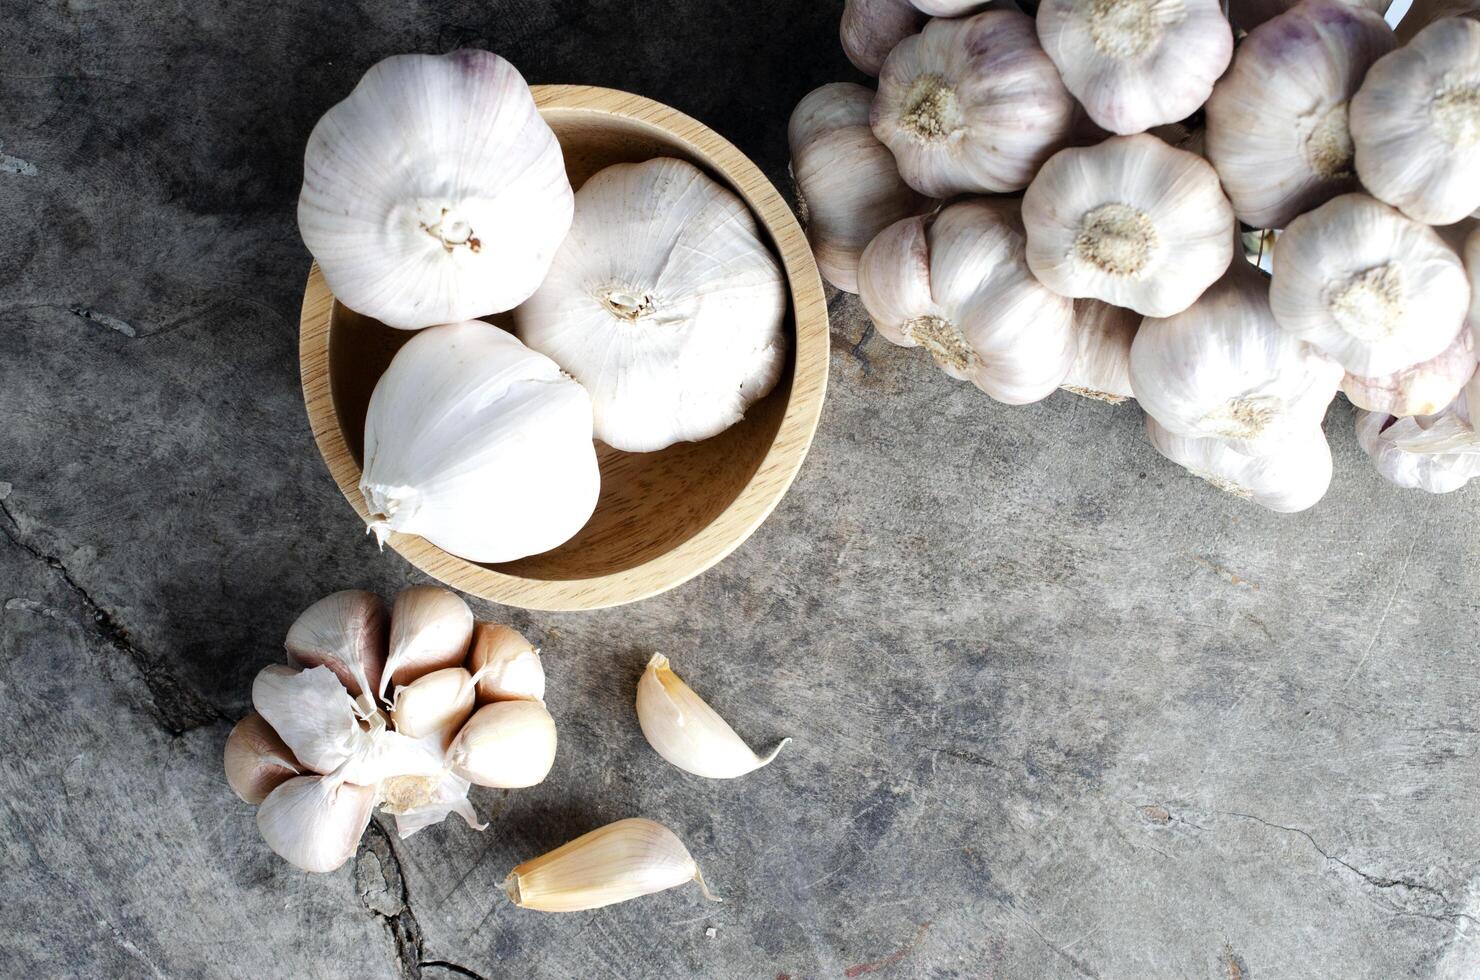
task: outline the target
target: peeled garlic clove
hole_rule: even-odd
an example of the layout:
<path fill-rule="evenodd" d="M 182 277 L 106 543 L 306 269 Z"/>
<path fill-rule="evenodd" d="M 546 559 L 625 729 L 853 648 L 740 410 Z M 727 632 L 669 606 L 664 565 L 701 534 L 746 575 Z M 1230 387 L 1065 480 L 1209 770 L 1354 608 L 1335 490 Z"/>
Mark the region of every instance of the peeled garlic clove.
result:
<path fill-rule="evenodd" d="M 271 665 L 260 671 L 254 680 L 252 691 L 253 706 L 300 761 L 314 772 L 330 773 L 363 750 L 367 734 L 359 725 L 353 702 L 337 677 L 326 665 L 298 671 L 279 665 Z"/>
<path fill-rule="evenodd" d="M 1217 0 L 1046 0 L 1039 5 L 1036 22 L 1038 39 L 1062 76 L 1064 84 L 1098 125 L 1118 134 L 1131 134 L 1188 117 L 1203 105 L 1220 75 L 1229 64 L 1233 48 L 1232 32 Z"/>
<path fill-rule="evenodd" d="M 698 866 L 681 840 L 669 829 L 654 821 L 631 817 L 596 829 L 546 854 L 516 866 L 504 881 L 504 889 L 515 906 L 548 912 L 569 912 L 599 908 L 697 881 L 705 898 L 720 901 L 708 890 Z"/>
<path fill-rule="evenodd" d="M 285 644 L 291 662 L 304 667 L 324 666 L 331 670 L 353 697 L 369 703 L 380 688 L 385 659 L 386 614 L 383 602 L 375 594 L 360 590 L 348 590 L 334 593 L 319 600 L 303 612 L 289 629 Z"/>
<path fill-rule="evenodd" d="M 1348 104 L 1372 63 L 1395 47 L 1394 36 L 1379 13 L 1334 0 L 1307 0 L 1252 32 L 1239 46 L 1230 69 L 1218 82 L 1206 107 L 1208 152 L 1239 219 L 1258 228 L 1277 228 L 1337 195 L 1359 189 L 1353 167 L 1353 148 L 1348 123 Z"/>
<path fill-rule="evenodd" d="M 931 20 L 920 34 L 902 39 L 883 64 L 870 120 L 876 137 L 894 153 L 905 181 L 923 194 L 941 198 L 960 193 L 1003 192 L 1023 189 L 1043 161 L 1069 138 L 1075 121 L 1074 104 L 1052 63 L 1039 46 L 1032 19 L 1016 11 L 994 10 L 957 20 Z"/>
<path fill-rule="evenodd" d="M 412 738 L 421 738 L 450 727 L 460 726 L 473 713 L 475 689 L 472 675 L 462 667 L 447 667 L 422 676 L 408 685 L 396 689 L 391 715 L 396 731 Z"/>
<path fill-rule="evenodd" d="M 1071 303 L 1040 285 L 1024 261 L 1024 238 L 1013 201 L 973 200 L 954 204 L 930 218 L 908 218 L 881 232 L 865 251 L 859 268 L 860 297 L 882 336 L 905 347 L 923 346 L 948 376 L 969 381 L 999 401 L 1020 405 L 1047 397 L 1064 381 L 1076 355 Z"/>
<path fill-rule="evenodd" d="M 469 782 L 449 772 L 425 776 L 409 775 L 392 777 L 381 784 L 381 810 L 396 817 L 398 838 L 406 839 L 421 829 L 442 822 L 448 814 L 457 813 L 473 830 L 484 831 L 489 824 L 478 822 L 476 813 L 468 800 Z"/>
<path fill-rule="evenodd" d="M 900 40 L 919 31 L 927 16 L 907 0 L 846 0 L 840 23 L 840 42 L 850 62 L 866 75 L 877 76 L 885 59 Z"/>
<path fill-rule="evenodd" d="M 572 220 L 572 193 L 558 142 L 538 112 L 525 81 L 509 63 L 489 52 L 462 50 L 441 56 L 399 55 L 373 65 L 346 100 L 331 108 L 314 128 L 307 145 L 298 215 L 301 234 L 337 300 L 390 326 L 411 329 L 470 319 L 513 308 L 537 288 Z"/>
<path fill-rule="evenodd" d="M 1290 513 L 1310 508 L 1326 493 L 1332 473 L 1331 453 L 1323 433 L 1318 426 L 1298 434 L 1277 451 L 1258 458 L 1237 453 L 1225 440 L 1182 436 L 1169 432 L 1148 415 L 1145 423 L 1152 443 L 1161 454 L 1219 489 L 1277 512 Z"/>
<path fill-rule="evenodd" d="M 1027 262 L 1039 281 L 1062 296 L 1094 298 L 1150 316 L 1166 317 L 1184 310 L 1227 269 L 1233 256 L 1234 216 L 1212 166 L 1194 154 L 1173 148 L 1152 135 L 1115 136 L 1093 147 L 1063 149 L 1046 162 L 1024 194 L 1021 212 L 1027 235 Z"/>
<path fill-rule="evenodd" d="M 389 687 L 404 685 L 431 671 L 459 665 L 466 654 L 473 630 L 473 614 L 463 599 L 449 590 L 433 586 L 410 586 L 397 594 L 392 611 L 389 654 L 378 692 L 383 697 Z"/>
<path fill-rule="evenodd" d="M 726 779 L 738 777 L 769 764 L 790 739 L 784 739 L 764 758 L 755 754 L 724 720 L 670 669 L 668 658 L 655 653 L 637 685 L 636 709 L 641 729 L 650 745 L 666 760 L 684 771 L 709 778 Z"/>
<path fill-rule="evenodd" d="M 1077 343 L 1077 351 L 1074 362 L 1061 387 L 1074 394 L 1117 405 L 1135 396 L 1128 371 L 1131 346 L 1142 319 L 1139 313 L 1092 299 L 1076 299 L 1073 304 L 1073 328 Z"/>
<path fill-rule="evenodd" d="M 1480 65 L 1480 21 L 1462 17 L 1445 17 L 1424 28 L 1412 40 L 1373 63 L 1350 105 L 1350 123 L 1357 172 L 1368 192 L 1417 221 L 1438 225 L 1454 223 L 1480 208 Z"/>
<path fill-rule="evenodd" d="M 1470 404 L 1480 393 L 1480 376 L 1476 376 L 1450 405 L 1434 415 L 1398 418 L 1382 413 L 1358 411 L 1355 425 L 1358 442 L 1384 478 L 1400 487 L 1420 489 L 1432 493 L 1447 493 L 1461 488 L 1480 473 L 1480 436 L 1471 420 Z"/>
<path fill-rule="evenodd" d="M 814 90 L 800 101 L 791 115 L 788 131 L 793 173 L 810 243 L 823 278 L 837 288 L 857 293 L 857 268 L 863 249 L 883 228 L 900 219 L 929 210 L 933 203 L 904 183 L 892 152 L 876 139 L 868 121 L 874 93 L 854 83 L 833 83 Z"/>
<path fill-rule="evenodd" d="M 494 702 L 478 709 L 457 734 L 447 754 L 447 759 L 453 773 L 477 785 L 498 788 L 520 788 L 539 784 L 548 774 L 554 762 L 557 739 L 556 726 L 542 702 L 515 700 Z"/>
<path fill-rule="evenodd" d="M 1464 322 L 1469 301 L 1469 284 L 1459 259 L 1433 231 L 1364 194 L 1343 195 L 1292 221 L 1275 247 L 1270 302 L 1279 326 L 1332 356 L 1354 375 L 1369 376 L 1388 374 L 1436 356 L 1452 342 Z"/>
<path fill-rule="evenodd" d="M 600 479 L 592 436 L 591 398 L 549 358 L 527 348 L 507 332 L 479 320 L 428 328 L 401 348 L 375 387 L 366 416 L 364 447 L 365 465 L 360 487 L 370 513 L 370 528 L 383 540 L 392 531 L 419 535 L 456 556 L 479 562 L 506 562 L 552 549 L 572 537 L 595 510 Z"/>
<path fill-rule="evenodd" d="M 1452 344 L 1434 358 L 1383 376 L 1369 377 L 1346 374 L 1341 386 L 1350 401 L 1359 408 L 1394 416 L 1411 416 L 1432 415 L 1442 410 L 1453 401 L 1475 373 L 1477 364 L 1475 347 L 1470 329 L 1461 330 Z"/>
<path fill-rule="evenodd" d="M 509 700 L 544 700 L 545 676 L 538 650 L 519 632 L 505 625 L 480 622 L 475 627 L 473 645 L 469 658 L 469 669 L 475 674 L 477 699 L 481 703 Z"/>
<path fill-rule="evenodd" d="M 738 196 L 686 161 L 661 157 L 638 163 L 612 165 L 592 176 L 577 193 L 574 225 L 540 288 L 514 312 L 519 338 L 560 365 L 591 392 L 595 438 L 627 452 L 657 451 L 675 443 L 710 438 L 739 421 L 747 409 L 774 389 L 785 365 L 787 292 L 782 268 L 763 242 L 752 212 Z"/>
<path fill-rule="evenodd" d="M 258 713 L 252 712 L 243 717 L 233 728 L 225 744 L 224 767 L 228 783 L 239 798 L 250 804 L 260 804 L 272 790 L 294 776 L 302 773 L 303 768 L 292 752 L 267 722 Z"/>
<path fill-rule="evenodd" d="M 376 787 L 350 784 L 335 776 L 299 776 L 282 783 L 268 795 L 257 811 L 257 823 L 263 839 L 273 851 L 293 865 L 309 872 L 328 872 L 339 868 L 356 852 L 359 840 L 368 825 L 376 798 Z"/>

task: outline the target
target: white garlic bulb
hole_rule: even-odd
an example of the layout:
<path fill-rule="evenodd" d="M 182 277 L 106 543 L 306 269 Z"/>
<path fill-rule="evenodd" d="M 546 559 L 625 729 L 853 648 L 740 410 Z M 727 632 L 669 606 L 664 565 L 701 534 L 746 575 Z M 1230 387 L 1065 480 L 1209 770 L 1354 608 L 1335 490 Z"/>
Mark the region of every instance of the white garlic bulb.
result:
<path fill-rule="evenodd" d="M 1118 404 L 1134 397 L 1129 371 L 1130 349 L 1143 318 L 1138 313 L 1097 300 L 1084 298 L 1073 301 L 1073 328 L 1077 343 L 1077 351 L 1074 362 L 1061 387 L 1074 394 L 1112 404 Z"/>
<path fill-rule="evenodd" d="M 933 17 L 948 18 L 957 17 L 987 5 L 981 0 L 912 0 L 914 6 L 921 11 Z M 990 5 L 994 10 L 1008 5 L 1000 3 Z M 1011 9 L 1016 9 L 1016 5 L 1012 5 Z"/>
<path fill-rule="evenodd" d="M 1247 456 L 1277 453 L 1294 438 L 1319 427 L 1344 375 L 1338 364 L 1279 328 L 1270 311 L 1267 280 L 1249 264 L 1239 260 L 1188 309 L 1168 318 L 1145 318 L 1130 351 L 1130 377 L 1141 407 L 1168 431 L 1179 436 L 1222 439 L 1230 448 Z"/>
<path fill-rule="evenodd" d="M 474 629 L 473 615 L 465 600 L 447 589 L 433 586 L 408 586 L 397 594 L 392 611 L 389 650 L 378 693 L 384 698 L 387 689 L 405 685 L 431 671 L 459 665 L 467 653 Z"/>
<path fill-rule="evenodd" d="M 1460 330 L 1454 341 L 1435 357 L 1381 376 L 1371 377 L 1346 374 L 1341 386 L 1350 401 L 1359 408 L 1394 416 L 1423 416 L 1435 414 L 1450 404 L 1475 374 L 1477 365 L 1476 352 L 1471 330 L 1467 327 Z"/>
<path fill-rule="evenodd" d="M 1464 17 L 1445 17 L 1424 28 L 1411 41 L 1375 62 L 1350 104 L 1350 124 L 1357 172 L 1368 192 L 1418 221 L 1439 225 L 1460 221 L 1480 207 L 1480 21 Z"/>
<path fill-rule="evenodd" d="M 787 292 L 781 266 L 763 243 L 753 215 L 739 197 L 684 160 L 657 158 L 642 163 L 613 165 L 592 176 L 577 193 L 575 221 L 542 286 L 514 313 L 519 337 L 569 371 L 591 394 L 596 438 L 615 448 L 631 452 L 656 451 L 678 442 L 703 440 L 728 428 L 777 384 L 785 363 Z"/>
<path fill-rule="evenodd" d="M 264 840 L 274 852 L 297 867 L 309 872 L 328 872 L 339 868 L 355 853 L 361 836 L 368 825 L 376 798 L 376 787 L 348 783 L 339 775 L 294 777 L 281 784 L 266 797 L 257 811 L 257 824 Z"/>
<path fill-rule="evenodd" d="M 572 196 L 559 144 L 538 112 L 525 81 L 509 63 L 489 52 L 462 50 L 441 56 L 398 55 L 375 64 L 345 100 L 330 109 L 314 128 L 307 145 L 298 215 L 301 234 L 335 296 L 346 306 L 391 326 L 411 329 L 474 318 L 515 307 L 536 289 L 571 222 Z"/>
<path fill-rule="evenodd" d="M 418 334 L 400 349 L 373 391 L 365 421 L 364 470 L 360 487 L 371 515 L 370 527 L 382 541 L 392 531 L 418 535 L 459 557 L 478 562 L 505 562 L 553 549 L 576 533 L 594 511 L 600 480 L 591 429 L 591 399 L 546 356 L 523 347 L 513 336 L 485 322 L 471 321 L 433 327 Z"/>
<path fill-rule="evenodd" d="M 458 733 L 447 753 L 447 761 L 453 773 L 477 785 L 499 788 L 518 788 L 536 785 L 547 776 L 553 764 L 557 743 L 557 731 L 553 720 L 542 701 L 510 700 L 490 703 L 478 709 Z"/>
<path fill-rule="evenodd" d="M 1074 104 L 1052 63 L 1039 47 L 1032 19 L 1017 11 L 995 10 L 958 20 L 931 20 L 920 34 L 900 40 L 883 65 L 870 119 L 875 136 L 893 152 L 905 181 L 920 192 L 937 198 L 962 193 L 1013 191 L 1025 187 L 1043 161 L 1069 138 L 1074 122 Z"/>
<path fill-rule="evenodd" d="M 1027 189 L 1022 202 L 1022 217 L 1027 236 L 1027 262 L 1038 279 L 1061 296 L 1094 298 L 1150 316 L 1166 317 L 1185 309 L 1227 269 L 1233 256 L 1234 216 L 1212 166 L 1193 153 L 1172 148 L 1152 135 L 1112 137 L 1093 147 L 1063 149 L 1047 161 Z"/>
<path fill-rule="evenodd" d="M 713 779 L 734 778 L 768 765 L 790 739 L 784 739 L 763 758 L 751 750 L 729 724 L 673 672 L 666 657 L 655 653 L 637 684 L 636 709 L 641 729 L 648 742 L 666 761 L 687 772 Z"/>
<path fill-rule="evenodd" d="M 1251 32 L 1258 26 L 1298 5 L 1301 0 L 1229 0 L 1227 5 L 1229 18 L 1234 27 L 1245 32 Z M 1371 11 L 1380 15 L 1384 13 L 1389 5 L 1388 0 L 1347 0 L 1350 6 Z"/>
<path fill-rule="evenodd" d="M 894 221 L 930 210 L 933 202 L 907 185 L 901 177 L 893 153 L 876 139 L 869 123 L 873 92 L 854 83 L 832 83 L 818 88 L 803 98 L 793 111 L 788 128 L 792 172 L 813 253 L 823 278 L 839 289 L 857 293 L 857 266 L 863 250 L 872 238 Z"/>
<path fill-rule="evenodd" d="M 1240 220 L 1257 228 L 1283 228 L 1291 219 L 1339 194 L 1357 189 L 1347 106 L 1369 66 L 1394 47 L 1394 36 L 1379 13 L 1334 0 L 1307 0 L 1254 30 L 1239 46 L 1229 71 L 1218 81 L 1206 106 L 1207 153 Z"/>
<path fill-rule="evenodd" d="M 472 650 L 469 655 L 469 669 L 474 673 L 477 699 L 482 703 L 505 700 L 526 700 L 543 701 L 545 690 L 545 675 L 538 650 L 519 632 L 505 625 L 480 622 L 476 626 Z"/>
<path fill-rule="evenodd" d="M 839 33 L 842 47 L 850 62 L 866 75 L 877 76 L 886 57 L 902 38 L 918 32 L 927 16 L 908 0 L 846 0 L 840 23 Z"/>
<path fill-rule="evenodd" d="M 1001 402 L 1020 405 L 1047 397 L 1063 382 L 1076 356 L 1072 303 L 1043 287 L 1030 273 L 1024 258 L 1024 238 L 1013 201 L 977 199 L 957 203 L 930 217 L 908 218 L 885 229 L 865 250 L 859 270 L 860 297 L 881 334 L 892 343 L 907 347 L 923 346 L 947 375 L 970 382 Z"/>
<path fill-rule="evenodd" d="M 289 630 L 285 642 L 290 661 L 302 667 L 326 666 L 358 702 L 363 715 L 374 711 L 373 699 L 381 686 L 385 662 L 386 610 L 379 596 L 363 590 L 345 590 L 323 597 L 299 615 Z"/>
<path fill-rule="evenodd" d="M 1450 405 L 1434 415 L 1396 418 L 1385 413 L 1358 411 L 1355 425 L 1358 442 L 1384 478 L 1401 487 L 1421 489 L 1431 493 L 1447 493 L 1461 488 L 1480 473 L 1480 437 L 1471 418 L 1470 406 L 1480 395 L 1480 376 L 1476 376 Z"/>
<path fill-rule="evenodd" d="M 1278 240 L 1274 253 L 1270 303 L 1277 322 L 1286 330 L 1332 356 L 1350 373 L 1366 376 L 1387 374 L 1437 355 L 1452 342 L 1464 321 L 1469 301 L 1469 285 L 1459 259 L 1433 231 L 1366 195 L 1347 193 L 1292 221 Z"/>
<path fill-rule="evenodd" d="M 1041 44 L 1062 75 L 1064 85 L 1078 99 L 1094 122 L 1113 133 L 1131 134 L 1188 117 L 1206 102 L 1215 82 L 1229 64 L 1233 46 L 1232 32 L 1217 0 L 1044 0 L 1037 9 L 1037 33 Z"/>
<path fill-rule="evenodd" d="M 1462 260 L 1469 279 L 1470 289 L 1470 304 L 1467 321 L 1478 356 L 1480 353 L 1480 223 L 1471 231 L 1463 244 L 1462 253 Z"/>
<path fill-rule="evenodd" d="M 257 712 L 250 712 L 234 726 L 226 742 L 224 753 L 224 767 L 228 783 L 239 798 L 250 804 L 260 804 L 271 791 L 292 777 L 303 773 L 303 767 L 272 727 Z"/>
<path fill-rule="evenodd" d="M 1332 473 L 1332 461 L 1329 446 L 1321 429 L 1314 427 L 1298 434 L 1276 452 L 1260 457 L 1247 456 L 1237 452 L 1222 439 L 1181 436 L 1168 431 L 1148 414 L 1145 424 L 1152 443 L 1161 454 L 1217 488 L 1277 512 L 1290 513 L 1310 508 L 1326 493 Z"/>

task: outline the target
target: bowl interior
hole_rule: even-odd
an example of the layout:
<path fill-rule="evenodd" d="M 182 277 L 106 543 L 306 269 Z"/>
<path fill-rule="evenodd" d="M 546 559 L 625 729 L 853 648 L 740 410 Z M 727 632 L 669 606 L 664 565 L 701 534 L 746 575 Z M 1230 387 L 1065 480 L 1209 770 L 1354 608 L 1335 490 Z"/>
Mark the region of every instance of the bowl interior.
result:
<path fill-rule="evenodd" d="M 521 578 L 556 581 L 591 578 L 631 569 L 673 549 L 706 527 L 738 497 L 774 443 L 790 396 L 795 370 L 794 302 L 790 296 L 785 327 L 790 343 L 787 362 L 777 387 L 747 412 L 743 420 L 719 435 L 698 443 L 680 443 L 655 453 L 626 453 L 597 442 L 601 479 L 600 497 L 592 518 L 575 537 L 550 552 L 485 567 Z M 611 164 L 668 156 L 686 159 L 738 193 L 740 189 L 684 143 L 652 124 L 588 108 L 547 107 L 542 112 L 561 144 L 569 178 L 577 190 L 593 173 Z M 415 334 L 386 326 L 335 303 L 331 316 L 329 343 L 330 388 L 342 435 L 357 464 L 363 466 L 363 422 L 374 386 L 398 349 Z M 759 218 L 763 239 L 775 254 L 779 248 Z M 507 330 L 512 320 L 507 314 L 488 318 Z"/>

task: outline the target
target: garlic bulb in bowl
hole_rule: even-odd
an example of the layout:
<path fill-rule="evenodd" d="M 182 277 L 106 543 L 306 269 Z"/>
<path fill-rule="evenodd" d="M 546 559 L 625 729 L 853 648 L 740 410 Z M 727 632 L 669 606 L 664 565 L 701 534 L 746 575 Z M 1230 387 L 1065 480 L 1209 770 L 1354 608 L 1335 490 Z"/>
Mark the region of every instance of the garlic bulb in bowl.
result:
<path fill-rule="evenodd" d="M 360 489 L 370 513 L 370 527 L 382 541 L 392 531 L 419 535 L 449 552 L 475 562 L 505 562 L 552 549 L 573 536 L 593 513 L 600 485 L 592 434 L 591 398 L 549 358 L 527 348 L 507 332 L 479 320 L 433 327 L 416 335 L 398 352 L 374 389 L 365 421 L 364 466 Z"/>
<path fill-rule="evenodd" d="M 1023 196 L 1022 217 L 1027 233 L 1027 260 L 1037 278 L 1060 295 L 1094 298 L 1150 316 L 1166 317 L 1185 309 L 1224 272 L 1233 258 L 1234 216 L 1212 166 L 1193 153 L 1173 148 L 1152 135 L 1112 137 L 1093 147 L 1063 149 L 1045 163 Z"/>
<path fill-rule="evenodd" d="M 1134 397 L 1129 371 L 1129 363 L 1132 344 L 1143 318 L 1133 311 L 1092 299 L 1075 299 L 1073 305 L 1073 327 L 1077 342 L 1077 353 L 1069 374 L 1061 386 L 1065 391 L 1115 405 Z"/>
<path fill-rule="evenodd" d="M 1207 150 L 1239 219 L 1257 228 L 1283 228 L 1291 219 L 1339 194 L 1357 189 L 1347 106 L 1369 66 L 1394 47 L 1394 36 L 1379 13 L 1334 0 L 1307 0 L 1255 29 L 1239 46 L 1229 71 L 1218 81 L 1207 104 Z"/>
<path fill-rule="evenodd" d="M 301 234 L 335 296 L 349 308 L 394 327 L 413 329 L 483 316 L 515 307 L 537 288 L 570 224 L 573 204 L 561 150 L 550 127 L 541 119 L 525 81 L 507 61 L 485 51 L 460 50 L 443 56 L 403 55 L 387 58 L 371 68 L 345 100 L 332 107 L 315 126 L 307 145 L 298 215 Z"/>
<path fill-rule="evenodd" d="M 1225 440 L 1177 435 L 1164 428 L 1148 414 L 1145 425 L 1152 444 L 1162 455 L 1219 489 L 1277 512 L 1292 513 L 1307 509 L 1324 497 L 1332 475 L 1332 456 L 1323 432 L 1318 425 L 1300 432 L 1269 455 L 1254 457 L 1237 453 Z"/>
<path fill-rule="evenodd" d="M 845 54 L 853 65 L 866 74 L 877 77 L 885 59 L 901 39 L 917 32 L 926 21 L 927 15 L 907 0 L 846 0 L 840 22 L 839 32 L 841 44 Z"/>
<path fill-rule="evenodd" d="M 1064 381 L 1076 355 L 1072 303 L 1048 290 L 1033 277 L 1023 257 L 1024 238 L 1013 201 L 977 199 L 954 204 L 933 216 L 904 219 L 884 230 L 865 250 L 859 271 L 860 297 L 882 336 L 905 347 L 924 346 L 947 375 L 969 381 L 999 401 L 1014 405 L 1043 399 Z"/>
<path fill-rule="evenodd" d="M 1116 134 L 1131 134 L 1184 119 L 1201 107 L 1229 62 L 1233 48 L 1232 32 L 1217 0 L 1045 0 L 1039 5 L 1036 22 L 1039 41 L 1063 77 L 1063 82 L 1096 124 Z"/>
<path fill-rule="evenodd" d="M 1437 494 L 1458 490 L 1480 474 L 1480 436 L 1471 418 L 1471 405 L 1480 395 L 1480 377 L 1472 380 L 1450 405 L 1433 415 L 1396 418 L 1386 413 L 1358 411 L 1355 427 L 1358 442 L 1384 478 L 1400 487 L 1420 489 Z"/>
<path fill-rule="evenodd" d="M 543 284 L 515 313 L 516 330 L 525 343 L 558 363 L 591 392 L 595 437 L 617 449 L 632 452 L 657 451 L 677 442 L 703 440 L 728 428 L 777 384 L 784 366 L 786 341 L 782 326 L 788 303 L 781 267 L 760 239 L 756 222 L 742 200 L 686 161 L 660 157 L 638 164 L 615 164 L 590 177 L 577 194 L 575 220 Z"/>
<path fill-rule="evenodd" d="M 962 193 L 1014 191 L 1026 187 L 1041 163 L 1069 138 L 1074 122 L 1074 103 L 1053 65 L 1038 45 L 1031 19 L 1017 11 L 995 10 L 958 20 L 931 20 L 921 33 L 901 40 L 882 66 L 871 118 L 874 134 L 894 153 L 905 181 L 920 192 L 937 198 Z"/>
<path fill-rule="evenodd" d="M 1461 329 L 1455 340 L 1435 357 L 1381 376 L 1371 377 L 1346 374 L 1341 388 L 1353 404 L 1362 409 L 1397 416 L 1418 416 L 1435 414 L 1453 402 L 1477 371 L 1476 352 L 1471 330 L 1467 327 Z"/>

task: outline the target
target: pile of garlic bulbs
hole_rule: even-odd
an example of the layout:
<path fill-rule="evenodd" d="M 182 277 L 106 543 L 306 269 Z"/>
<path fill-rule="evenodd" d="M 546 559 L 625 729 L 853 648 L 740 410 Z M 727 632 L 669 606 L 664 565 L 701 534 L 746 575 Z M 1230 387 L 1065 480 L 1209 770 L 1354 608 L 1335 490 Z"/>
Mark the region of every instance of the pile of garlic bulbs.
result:
<path fill-rule="evenodd" d="M 925 348 L 943 371 L 1010 405 L 1036 401 L 1060 388 L 1112 402 L 1137 399 L 1157 451 L 1220 488 L 1277 511 L 1302 511 L 1323 497 L 1333 472 L 1322 423 L 1338 389 L 1358 408 L 1358 440 L 1387 480 L 1444 493 L 1480 474 L 1480 433 L 1471 421 L 1480 333 L 1480 10 L 1472 1 L 1413 15 L 1402 46 L 1371 0 L 1248 0 L 1231 4 L 1232 24 L 1216 0 L 1041 0 L 1032 18 L 1009 0 L 848 0 L 839 30 L 845 53 L 879 85 L 830 84 L 805 96 L 791 118 L 789 139 L 799 207 L 825 279 L 858 295 L 880 334 L 895 345 Z"/>

